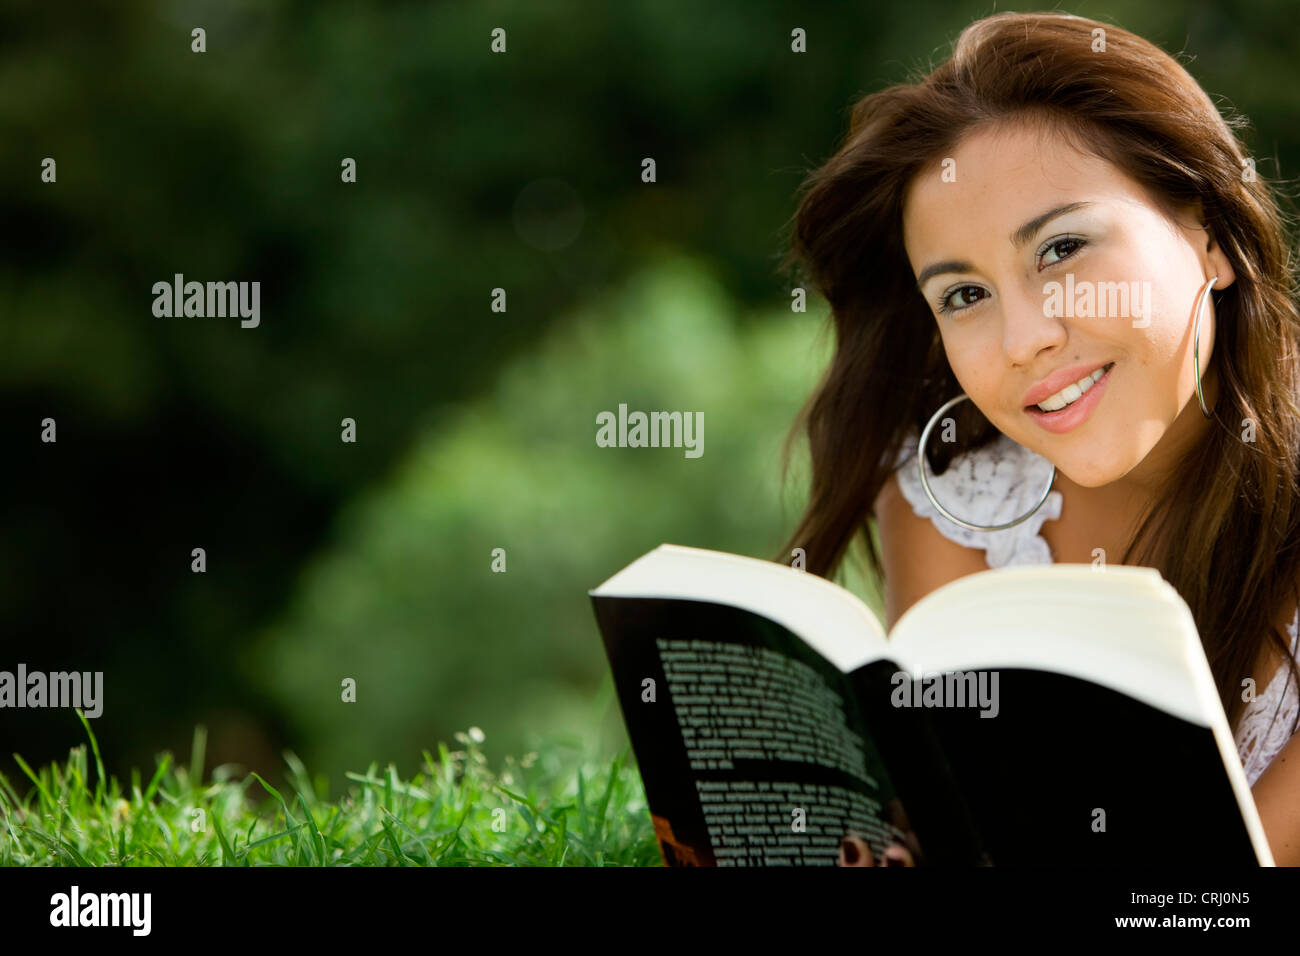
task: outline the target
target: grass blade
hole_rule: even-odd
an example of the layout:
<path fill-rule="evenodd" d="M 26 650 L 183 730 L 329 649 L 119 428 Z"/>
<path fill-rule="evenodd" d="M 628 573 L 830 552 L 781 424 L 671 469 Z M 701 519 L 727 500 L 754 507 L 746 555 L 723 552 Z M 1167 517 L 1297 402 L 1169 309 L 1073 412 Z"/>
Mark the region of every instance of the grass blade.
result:
<path fill-rule="evenodd" d="M 237 865 L 236 855 L 221 827 L 219 815 L 213 807 L 209 814 L 221 846 L 223 866 L 233 866 Z"/>
<path fill-rule="evenodd" d="M 308 826 L 311 846 L 318 856 L 320 866 L 327 866 L 327 854 L 323 836 L 320 832 L 315 820 L 300 791 L 297 798 L 304 812 L 306 819 L 304 826 Z"/>
<path fill-rule="evenodd" d="M 56 802 L 51 796 L 45 786 L 19 754 L 15 753 L 11 755 L 15 761 L 36 787 L 41 795 L 45 803 L 51 807 L 56 806 Z"/>
<path fill-rule="evenodd" d="M 196 725 L 195 732 L 193 738 L 189 774 L 191 785 L 195 787 L 201 786 L 205 755 L 206 743 L 206 727 L 202 725 Z"/>
<path fill-rule="evenodd" d="M 147 803 L 151 801 L 157 789 L 162 778 L 170 766 L 172 757 L 171 752 L 165 752 L 160 763 L 143 795 L 143 802 Z"/>
<path fill-rule="evenodd" d="M 107 785 L 105 773 L 97 740 L 86 717 L 80 708 L 76 708 L 75 711 L 89 736 L 95 759 L 97 774 L 97 779 L 94 798 L 96 805 L 101 803 Z"/>
<path fill-rule="evenodd" d="M 259 775 L 255 772 L 250 772 L 250 775 L 256 779 L 263 787 L 279 801 L 283 809 L 286 819 L 286 824 L 293 824 L 297 823 L 296 819 L 290 811 L 288 805 L 278 790 L 267 782 Z"/>

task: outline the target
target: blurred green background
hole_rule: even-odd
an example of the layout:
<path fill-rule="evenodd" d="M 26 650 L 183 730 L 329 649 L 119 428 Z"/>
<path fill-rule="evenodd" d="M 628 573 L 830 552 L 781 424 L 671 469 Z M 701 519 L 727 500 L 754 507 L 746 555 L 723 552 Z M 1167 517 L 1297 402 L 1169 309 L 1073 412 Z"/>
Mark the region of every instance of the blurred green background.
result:
<path fill-rule="evenodd" d="M 333 782 L 375 760 L 413 771 L 421 749 L 474 724 L 491 756 L 526 749 L 538 734 L 570 734 L 609 753 L 626 741 L 586 591 L 663 540 L 770 558 L 798 518 L 805 481 L 801 458 L 781 488 L 779 446 L 829 354 L 821 300 L 795 314 L 779 260 L 802 175 L 834 152 L 855 99 L 942 59 L 962 26 L 993 11 L 984 4 L 923 0 L 887 7 L 833 2 L 379 3 L 217 1 L 72 5 L 9 2 L 0 7 L 0 425 L 5 453 L 0 471 L 0 669 L 105 671 L 105 711 L 95 727 L 112 772 L 148 765 L 161 748 L 185 753 L 196 721 L 209 726 L 209 764 L 232 762 L 277 780 L 286 746 Z M 1178 53 L 1213 98 L 1252 117 L 1248 144 L 1264 177 L 1294 175 L 1279 160 L 1298 148 L 1295 4 L 1138 2 L 1075 5 L 1068 11 L 1118 24 Z M 154 317 L 151 286 L 178 273 L 197 281 L 261 281 L 261 326 L 243 330 L 236 319 Z M 634 409 L 704 412 L 704 456 L 688 460 L 680 449 L 597 448 L 596 414 Z M 70 712 L 0 711 L 0 771 L 14 777 L 11 751 L 44 763 L 82 738 Z M 848 575 L 840 581 L 877 603 L 875 583 Z M 58 444 L 39 442 L 42 418 L 57 419 Z M 207 573 L 190 572 L 192 548 L 206 548 Z M 356 419 L 357 443 L 339 441 L 342 418 Z M 357 703 L 340 702 L 342 678 L 357 680 Z M 357 160 L 357 183 L 339 181 L 344 157 Z M 808 53 L 790 52 L 792 29 L 806 30 Z M 57 183 L 40 181 L 43 158 L 57 160 Z M 642 158 L 656 159 L 657 182 L 641 182 Z M 191 52 L 192 28 L 206 29 L 206 53 Z M 493 548 L 506 550 L 507 572 L 491 572 Z M 506 53 L 489 51 L 496 27 L 506 30 Z M 506 289 L 507 311 L 491 310 L 494 288 Z"/>

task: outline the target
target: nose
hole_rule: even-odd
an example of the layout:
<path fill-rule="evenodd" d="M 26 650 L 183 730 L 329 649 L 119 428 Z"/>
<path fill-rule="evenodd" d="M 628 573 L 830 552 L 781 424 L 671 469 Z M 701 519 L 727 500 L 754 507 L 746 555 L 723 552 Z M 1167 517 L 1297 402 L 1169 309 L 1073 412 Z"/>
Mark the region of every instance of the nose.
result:
<path fill-rule="evenodd" d="M 1064 318 L 1049 314 L 1046 305 L 1048 297 L 1041 287 L 1029 283 L 1022 285 L 1017 283 L 1013 292 L 1002 297 L 1003 349 L 1009 362 L 1018 367 L 1028 367 L 1042 351 L 1063 347 L 1069 337 Z"/>

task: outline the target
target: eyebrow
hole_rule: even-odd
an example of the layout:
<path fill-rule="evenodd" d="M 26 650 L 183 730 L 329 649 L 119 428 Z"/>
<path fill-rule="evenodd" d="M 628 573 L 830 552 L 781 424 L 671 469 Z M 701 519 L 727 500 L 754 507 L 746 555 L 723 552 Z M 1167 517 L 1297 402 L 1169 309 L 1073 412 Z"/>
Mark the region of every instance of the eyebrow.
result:
<path fill-rule="evenodd" d="M 1028 242 L 1043 226 L 1056 217 L 1092 204 L 1085 201 L 1078 201 L 1054 208 L 1030 220 L 1016 230 L 1010 237 L 1012 244 L 1018 248 Z M 975 271 L 969 262 L 958 260 L 949 260 L 930 265 L 921 272 L 917 281 L 917 288 L 921 289 L 930 278 L 940 274 Z"/>

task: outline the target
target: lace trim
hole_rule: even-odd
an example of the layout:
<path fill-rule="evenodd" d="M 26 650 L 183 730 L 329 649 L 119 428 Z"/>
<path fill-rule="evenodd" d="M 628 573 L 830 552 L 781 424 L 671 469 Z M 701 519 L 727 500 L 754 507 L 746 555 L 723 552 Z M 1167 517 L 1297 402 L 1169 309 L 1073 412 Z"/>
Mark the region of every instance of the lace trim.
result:
<path fill-rule="evenodd" d="M 1051 463 L 1002 434 L 986 447 L 956 457 L 942 476 L 926 475 L 934 495 L 954 514 L 974 524 L 1004 523 L 1028 511 L 1037 500 L 1050 472 Z M 1053 563 L 1050 547 L 1040 533 L 1043 522 L 1060 518 L 1063 502 L 1062 493 L 1052 490 L 1041 507 L 1029 518 L 1014 527 L 996 532 L 974 532 L 950 521 L 933 507 L 920 483 L 916 462 L 917 433 L 910 435 L 894 465 L 900 488 L 916 515 L 929 519 L 944 537 L 966 547 L 984 549 L 989 568 L 1023 564 Z M 1290 668 L 1283 664 L 1264 690 L 1247 708 L 1234 738 L 1249 784 L 1253 784 L 1289 739 L 1300 705 L 1300 693 L 1291 681 Z M 1292 657 L 1296 657 L 1300 636 L 1300 609 L 1290 628 Z"/>
<path fill-rule="evenodd" d="M 1268 684 L 1264 692 L 1248 705 L 1237 730 L 1236 743 L 1249 783 L 1253 784 L 1291 737 L 1296 716 L 1300 709 L 1300 700 L 1288 665 L 1283 663 Z M 1291 638 L 1291 655 L 1295 658 L 1300 640 L 1300 609 L 1296 619 L 1289 627 Z"/>
<path fill-rule="evenodd" d="M 957 456 L 942 475 L 926 474 L 933 494 L 950 512 L 974 524 L 1002 524 L 1028 511 L 1040 497 L 1052 468 L 1049 462 L 1003 434 L 986 447 Z M 995 532 L 972 531 L 952 522 L 934 508 L 921 485 L 916 462 L 917 435 L 910 436 L 894 466 L 900 487 L 916 515 L 929 519 L 946 538 L 967 547 L 983 549 L 990 568 L 1022 564 L 1051 563 L 1053 559 L 1047 541 L 1039 534 L 1043 522 L 1059 518 L 1064 498 L 1054 489 L 1040 508 L 1017 526 Z"/>

